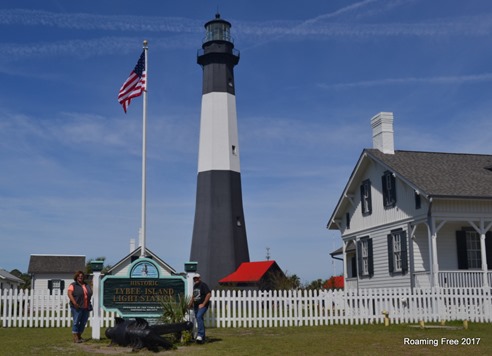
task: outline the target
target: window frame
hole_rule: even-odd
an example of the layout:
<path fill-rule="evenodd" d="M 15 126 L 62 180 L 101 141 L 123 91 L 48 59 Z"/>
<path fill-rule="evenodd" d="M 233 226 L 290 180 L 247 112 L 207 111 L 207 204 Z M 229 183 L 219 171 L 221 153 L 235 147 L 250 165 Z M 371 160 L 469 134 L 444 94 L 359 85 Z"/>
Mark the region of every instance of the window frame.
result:
<path fill-rule="evenodd" d="M 470 227 L 462 227 L 461 230 L 456 230 L 456 240 L 457 262 L 459 270 L 478 270 L 475 268 L 469 267 L 467 240 L 467 232 L 475 231 L 480 239 L 481 239 L 480 234 Z M 487 231 L 485 235 L 485 246 L 488 270 L 492 270 L 492 231 Z M 481 259 L 481 252 L 480 254 L 480 261 Z M 480 267 L 478 269 L 481 269 L 481 265 Z M 481 240 L 480 244 L 481 247 Z"/>
<path fill-rule="evenodd" d="M 481 249 L 480 234 L 474 230 L 466 230 L 465 233 L 466 244 L 467 260 L 468 269 L 481 269 L 482 267 Z"/>
<path fill-rule="evenodd" d="M 382 182 L 383 202 L 383 206 L 387 209 L 392 208 L 396 206 L 397 199 L 396 190 L 396 180 L 394 174 L 390 171 L 385 171 L 382 177 Z"/>
<path fill-rule="evenodd" d="M 390 275 L 405 275 L 408 271 L 408 247 L 407 232 L 402 229 L 391 230 L 387 236 L 388 252 L 388 268 Z"/>
<path fill-rule="evenodd" d="M 371 187 L 371 183 L 370 179 L 367 179 L 363 181 L 360 187 L 361 199 L 361 211 L 363 216 L 364 216 L 372 214 L 372 200 Z"/>
<path fill-rule="evenodd" d="M 374 274 L 374 259 L 372 239 L 368 235 L 360 238 L 357 242 L 357 275 L 361 278 L 371 278 Z"/>

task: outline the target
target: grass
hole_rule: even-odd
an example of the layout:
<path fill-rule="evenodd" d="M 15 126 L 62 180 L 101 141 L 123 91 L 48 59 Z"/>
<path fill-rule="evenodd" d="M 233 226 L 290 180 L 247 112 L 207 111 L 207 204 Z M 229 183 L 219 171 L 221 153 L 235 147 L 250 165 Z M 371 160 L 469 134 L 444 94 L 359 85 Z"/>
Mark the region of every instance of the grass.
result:
<path fill-rule="evenodd" d="M 207 328 L 207 342 L 202 345 L 193 344 L 186 346 L 180 346 L 174 350 L 159 352 L 166 355 L 323 355 L 382 355 L 386 354 L 409 355 L 435 355 L 492 354 L 492 324 L 480 324 L 470 323 L 468 329 L 416 328 L 405 325 L 392 325 L 388 327 L 381 325 L 346 325 L 280 328 L 219 328 Z M 0 355 L 122 355 L 132 353 L 131 349 L 114 346 L 108 347 L 109 342 L 101 332 L 101 340 L 90 340 L 82 344 L 71 344 L 71 328 L 0 328 Z M 442 343 L 441 339 L 474 341 L 476 345 L 446 345 Z M 430 343 L 436 340 L 439 345 L 404 345 L 404 338 L 414 341 L 423 340 Z M 137 353 L 140 355 L 156 355 L 145 349 Z M 85 331 L 85 338 L 90 337 L 91 329 Z M 461 327 L 459 323 L 447 325 Z M 480 343 L 476 344 L 479 337 Z"/>

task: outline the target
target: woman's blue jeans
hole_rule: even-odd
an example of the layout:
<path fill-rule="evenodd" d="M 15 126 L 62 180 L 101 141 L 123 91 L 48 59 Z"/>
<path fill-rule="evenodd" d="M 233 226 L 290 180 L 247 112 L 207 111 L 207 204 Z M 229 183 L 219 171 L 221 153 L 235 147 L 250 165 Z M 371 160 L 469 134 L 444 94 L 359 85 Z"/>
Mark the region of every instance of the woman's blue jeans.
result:
<path fill-rule="evenodd" d="M 205 339 L 205 330 L 204 319 L 204 315 L 208 309 L 208 307 L 198 308 L 198 306 L 194 308 L 195 316 L 196 317 L 198 330 L 197 331 L 197 338 L 199 335 L 203 339 Z"/>
<path fill-rule="evenodd" d="M 82 334 L 84 330 L 88 320 L 89 316 L 90 313 L 88 309 L 83 309 L 81 308 L 77 309 L 73 307 L 71 307 L 71 311 L 73 319 L 72 333 L 77 334 Z"/>

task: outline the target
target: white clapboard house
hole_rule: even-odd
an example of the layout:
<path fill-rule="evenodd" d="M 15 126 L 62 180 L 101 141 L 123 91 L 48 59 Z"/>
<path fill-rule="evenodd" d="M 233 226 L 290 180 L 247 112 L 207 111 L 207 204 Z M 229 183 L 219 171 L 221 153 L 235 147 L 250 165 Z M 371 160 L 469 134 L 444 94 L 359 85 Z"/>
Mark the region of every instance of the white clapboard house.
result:
<path fill-rule="evenodd" d="M 363 150 L 327 224 L 327 228 L 341 231 L 342 247 L 331 255 L 341 255 L 344 266 L 345 288 L 454 287 L 491 287 L 492 281 L 492 155 L 407 151 L 394 150 L 393 123 L 393 114 L 383 112 L 372 118 L 373 148 Z"/>
<path fill-rule="evenodd" d="M 32 254 L 30 257 L 28 272 L 31 277 L 31 288 L 36 291 L 50 291 L 50 293 L 63 293 L 73 281 L 73 277 L 77 271 L 81 271 L 85 272 L 86 268 L 86 257 L 81 255 L 56 255 Z"/>
<path fill-rule="evenodd" d="M 23 280 L 19 278 L 5 270 L 0 268 L 0 294 L 3 290 L 12 289 L 17 289 L 21 287 L 21 286 L 24 282 Z"/>

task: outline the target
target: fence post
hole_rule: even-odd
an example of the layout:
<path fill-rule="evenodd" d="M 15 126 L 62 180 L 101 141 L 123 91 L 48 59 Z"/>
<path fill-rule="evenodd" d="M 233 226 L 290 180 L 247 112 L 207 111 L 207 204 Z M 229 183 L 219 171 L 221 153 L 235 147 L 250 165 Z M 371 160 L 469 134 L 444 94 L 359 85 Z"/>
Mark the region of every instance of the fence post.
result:
<path fill-rule="evenodd" d="M 101 325 L 100 318 L 100 279 L 101 271 L 93 271 L 93 295 L 94 299 L 93 308 L 93 316 L 91 325 L 92 327 L 92 338 L 96 340 L 100 340 L 100 329 Z"/>

